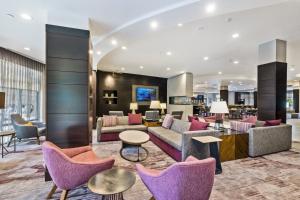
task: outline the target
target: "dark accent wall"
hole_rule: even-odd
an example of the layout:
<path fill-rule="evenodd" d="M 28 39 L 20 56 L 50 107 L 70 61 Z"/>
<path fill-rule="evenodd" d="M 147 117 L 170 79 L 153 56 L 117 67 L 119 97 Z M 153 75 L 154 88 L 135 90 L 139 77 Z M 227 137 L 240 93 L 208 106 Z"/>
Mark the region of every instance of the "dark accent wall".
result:
<path fill-rule="evenodd" d="M 263 120 L 282 119 L 283 122 L 286 122 L 286 109 L 287 75 L 287 63 L 275 62 L 258 66 L 258 84 L 257 91 L 258 117 L 259 120 Z"/>
<path fill-rule="evenodd" d="M 123 74 L 117 73 L 105 72 L 101 71 L 97 71 L 97 116 L 107 115 L 109 111 L 116 110 L 124 111 L 125 116 L 132 111 L 128 109 L 131 101 L 132 103 L 132 85 L 159 86 L 159 100 L 162 102 L 167 102 L 167 79 L 163 78 L 148 76 L 139 75 L 122 73 Z M 104 99 L 103 101 L 104 90 L 117 90 L 118 100 L 118 104 L 105 104 Z M 135 112 L 144 114 L 146 110 L 149 110 L 149 106 L 144 105 L 139 105 L 138 110 Z M 106 82 L 109 80 L 109 83 Z"/>
<path fill-rule="evenodd" d="M 220 99 L 227 102 L 228 105 L 228 97 L 229 95 L 228 90 L 220 90 Z"/>
<path fill-rule="evenodd" d="M 88 88 L 89 84 L 88 77 L 88 64 L 89 58 L 88 54 L 89 46 L 89 31 L 64 27 L 50 25 L 46 25 L 46 63 L 47 71 L 46 114 L 47 133 L 46 140 L 52 142 L 61 147 L 74 147 L 88 145 L 89 141 L 88 105 Z"/>
<path fill-rule="evenodd" d="M 293 92 L 293 105 L 295 112 L 295 113 L 299 113 L 299 89 L 294 89 Z"/>

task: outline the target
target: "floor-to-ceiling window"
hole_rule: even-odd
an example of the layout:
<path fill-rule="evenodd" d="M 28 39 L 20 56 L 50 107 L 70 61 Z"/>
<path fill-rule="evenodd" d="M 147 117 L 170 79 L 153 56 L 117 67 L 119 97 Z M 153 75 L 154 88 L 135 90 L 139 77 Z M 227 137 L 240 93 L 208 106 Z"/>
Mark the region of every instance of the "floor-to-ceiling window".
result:
<path fill-rule="evenodd" d="M 43 98 L 44 88 L 42 87 L 44 79 L 45 65 L 35 61 L 2 48 L 0 48 L 0 91 L 5 93 L 5 109 L 0 110 L 0 130 L 6 130 L 11 129 L 11 121 L 10 117 L 11 113 L 19 113 L 24 119 L 29 120 L 38 120 L 42 119 L 43 107 Z"/>

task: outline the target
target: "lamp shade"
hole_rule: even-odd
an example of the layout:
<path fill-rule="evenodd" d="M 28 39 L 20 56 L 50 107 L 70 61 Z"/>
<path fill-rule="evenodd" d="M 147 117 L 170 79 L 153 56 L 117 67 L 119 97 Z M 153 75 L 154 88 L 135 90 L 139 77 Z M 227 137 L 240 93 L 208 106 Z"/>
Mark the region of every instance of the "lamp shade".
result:
<path fill-rule="evenodd" d="M 167 107 L 166 103 L 162 103 L 160 104 L 161 108 L 162 109 L 166 109 Z"/>
<path fill-rule="evenodd" d="M 138 108 L 138 104 L 136 102 L 132 102 L 131 104 L 130 102 L 130 110 L 137 110 Z"/>
<path fill-rule="evenodd" d="M 151 101 L 150 108 L 151 109 L 161 109 L 160 102 L 161 101 L 154 100 L 156 101 Z"/>
<path fill-rule="evenodd" d="M 5 107 L 5 93 L 4 92 L 0 92 L 0 109 L 4 109 Z"/>
<path fill-rule="evenodd" d="M 212 102 L 211 108 L 210 111 L 212 113 L 216 113 L 216 114 L 220 113 L 221 114 L 225 113 L 229 113 L 229 112 L 226 101 L 218 101 L 216 102 Z"/>

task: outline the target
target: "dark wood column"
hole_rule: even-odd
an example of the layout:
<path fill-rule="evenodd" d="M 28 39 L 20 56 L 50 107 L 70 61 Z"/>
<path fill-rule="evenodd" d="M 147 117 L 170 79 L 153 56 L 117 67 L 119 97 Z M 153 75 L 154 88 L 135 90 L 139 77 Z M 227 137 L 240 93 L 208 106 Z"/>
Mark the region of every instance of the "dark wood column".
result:
<path fill-rule="evenodd" d="M 220 100 L 222 101 L 226 101 L 228 105 L 228 97 L 229 95 L 228 90 L 228 86 L 221 86 L 220 91 Z"/>
<path fill-rule="evenodd" d="M 253 95 L 254 93 L 254 107 L 257 108 L 257 91 L 254 91 Z"/>
<path fill-rule="evenodd" d="M 293 105 L 295 112 L 295 113 L 299 113 L 299 89 L 294 89 L 293 92 Z"/>
<path fill-rule="evenodd" d="M 88 63 L 89 58 L 88 54 L 89 48 L 89 31 L 64 27 L 50 25 L 46 25 L 46 54 L 47 76 L 47 91 L 46 95 L 47 105 L 46 119 L 47 125 L 47 131 L 46 140 L 50 141 L 61 147 L 74 147 L 88 145 L 89 141 L 88 100 L 88 88 L 89 84 Z"/>
<path fill-rule="evenodd" d="M 259 51 L 259 57 L 262 64 L 258 66 L 258 85 L 257 89 L 258 119 L 263 120 L 282 119 L 283 122 L 286 122 L 286 103 L 287 81 L 287 74 L 286 51 L 286 42 L 281 40 L 275 40 L 261 45 Z M 273 62 L 269 61 L 273 60 Z"/>

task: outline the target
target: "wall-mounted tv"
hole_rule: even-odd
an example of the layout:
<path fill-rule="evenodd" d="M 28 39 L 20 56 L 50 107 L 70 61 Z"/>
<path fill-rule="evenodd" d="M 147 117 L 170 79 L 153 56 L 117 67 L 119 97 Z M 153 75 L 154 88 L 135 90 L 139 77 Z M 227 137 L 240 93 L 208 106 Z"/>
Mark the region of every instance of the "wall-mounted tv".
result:
<path fill-rule="evenodd" d="M 137 102 L 140 105 L 149 105 L 152 100 L 157 100 L 159 95 L 159 88 L 156 86 L 151 86 L 137 85 L 133 85 L 132 88 L 132 100 L 133 102 Z"/>

